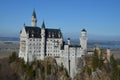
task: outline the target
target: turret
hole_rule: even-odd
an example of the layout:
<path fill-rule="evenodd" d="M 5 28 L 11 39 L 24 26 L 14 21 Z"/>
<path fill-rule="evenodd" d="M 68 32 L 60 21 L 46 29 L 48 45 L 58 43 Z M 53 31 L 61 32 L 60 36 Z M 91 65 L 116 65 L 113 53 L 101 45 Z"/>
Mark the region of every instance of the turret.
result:
<path fill-rule="evenodd" d="M 45 27 L 44 20 L 42 25 L 41 32 L 41 59 L 44 60 L 45 54 Z"/>
<path fill-rule="evenodd" d="M 32 16 L 32 26 L 35 27 L 37 26 L 37 20 L 35 11 L 34 9 Z"/>
<path fill-rule="evenodd" d="M 70 45 L 71 44 L 70 39 L 69 37 L 67 41 L 68 45 Z"/>
<path fill-rule="evenodd" d="M 80 43 L 81 47 L 85 50 L 87 49 L 87 32 L 84 28 L 81 32 Z"/>

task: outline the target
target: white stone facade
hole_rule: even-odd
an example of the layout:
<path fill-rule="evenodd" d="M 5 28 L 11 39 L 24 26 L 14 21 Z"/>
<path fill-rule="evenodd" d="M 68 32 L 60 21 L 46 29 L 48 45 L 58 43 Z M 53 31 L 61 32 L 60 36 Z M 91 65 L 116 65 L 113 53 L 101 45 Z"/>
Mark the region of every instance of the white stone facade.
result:
<path fill-rule="evenodd" d="M 77 72 L 79 68 L 80 59 L 82 56 L 83 54 L 84 56 L 87 50 L 87 32 L 84 28 L 81 32 L 80 43 L 79 45 L 71 45 L 70 40 L 69 38 L 68 40 L 68 44 L 64 43 L 62 34 L 60 29 L 50 29 L 46 28 L 44 22 L 43 23 L 41 28 L 36 26 L 37 22 L 35 11 L 34 10 L 32 17 L 32 26 L 24 26 L 20 33 L 20 44 L 19 57 L 24 59 L 26 63 L 27 62 L 28 62 L 36 60 L 44 60 L 44 58 L 49 56 L 55 58 L 57 62 L 60 66 L 62 63 L 63 65 L 68 71 L 69 75 L 73 78 Z"/>

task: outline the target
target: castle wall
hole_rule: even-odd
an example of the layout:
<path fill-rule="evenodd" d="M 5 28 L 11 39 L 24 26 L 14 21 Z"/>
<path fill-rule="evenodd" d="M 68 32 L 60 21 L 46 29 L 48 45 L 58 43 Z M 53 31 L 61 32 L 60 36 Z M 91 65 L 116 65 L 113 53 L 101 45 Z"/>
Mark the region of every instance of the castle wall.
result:
<path fill-rule="evenodd" d="M 48 56 L 55 58 L 58 65 L 62 65 L 67 69 L 68 73 L 72 78 L 76 75 L 77 71 L 81 69 L 81 68 L 84 64 L 83 65 L 82 60 L 81 58 L 83 54 L 84 56 L 87 50 L 87 36 L 86 30 L 82 30 L 81 35 L 80 41 L 80 45 L 76 46 L 77 45 L 71 45 L 70 38 L 68 40 L 68 44 L 66 45 L 64 45 L 62 35 L 59 29 L 46 29 L 44 24 L 43 22 L 42 28 L 36 28 L 36 22 L 37 22 L 35 14 L 34 15 L 32 19 L 32 28 L 28 26 L 29 27 L 24 27 L 20 35 L 20 46 L 19 57 L 24 58 L 25 62 L 30 62 L 36 60 L 44 60 L 45 57 L 50 57 Z M 46 31 L 48 31 L 47 33 L 46 35 Z"/>
<path fill-rule="evenodd" d="M 61 39 L 57 38 L 59 39 L 55 38 L 47 38 L 46 43 L 46 56 L 57 56 L 55 57 L 60 56 L 60 46 L 61 48 L 60 43 Z"/>

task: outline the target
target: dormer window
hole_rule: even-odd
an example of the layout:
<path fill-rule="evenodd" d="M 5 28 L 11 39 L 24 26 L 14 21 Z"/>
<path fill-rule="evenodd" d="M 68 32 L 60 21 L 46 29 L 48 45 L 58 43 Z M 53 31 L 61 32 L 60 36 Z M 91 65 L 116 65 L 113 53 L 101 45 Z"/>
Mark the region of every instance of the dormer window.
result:
<path fill-rule="evenodd" d="M 50 39 L 51 36 L 49 31 L 49 35 L 48 33 Z"/>
<path fill-rule="evenodd" d="M 54 38 L 54 33 L 52 33 L 52 37 Z"/>
<path fill-rule="evenodd" d="M 60 33 L 59 31 L 58 35 L 59 39 L 61 37 Z"/>
<path fill-rule="evenodd" d="M 32 34 L 32 37 L 34 37 L 34 34 Z"/>

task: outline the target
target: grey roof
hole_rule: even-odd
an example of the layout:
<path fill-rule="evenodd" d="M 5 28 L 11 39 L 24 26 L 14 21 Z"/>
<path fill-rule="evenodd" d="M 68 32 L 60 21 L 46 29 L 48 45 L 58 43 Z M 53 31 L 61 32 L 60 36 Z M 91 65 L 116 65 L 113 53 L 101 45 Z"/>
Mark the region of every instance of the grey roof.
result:
<path fill-rule="evenodd" d="M 62 37 L 61 30 L 59 29 L 47 29 L 45 30 L 46 34 L 46 38 L 61 38 Z"/>
<path fill-rule="evenodd" d="M 29 38 L 41 38 L 41 28 L 39 27 L 25 26 L 25 29 L 26 31 L 29 36 Z M 61 30 L 59 29 L 50 29 L 46 28 L 45 31 L 45 37 L 48 38 L 61 38 L 62 36 Z"/>
<path fill-rule="evenodd" d="M 81 30 L 84 32 L 87 32 L 86 29 Z"/>
<path fill-rule="evenodd" d="M 68 47 L 81 47 L 81 45 L 71 45 Z"/>
<path fill-rule="evenodd" d="M 38 27 L 25 26 L 25 29 L 27 33 L 29 36 L 29 38 L 41 38 L 41 34 L 40 36 L 41 32 L 41 29 Z"/>

